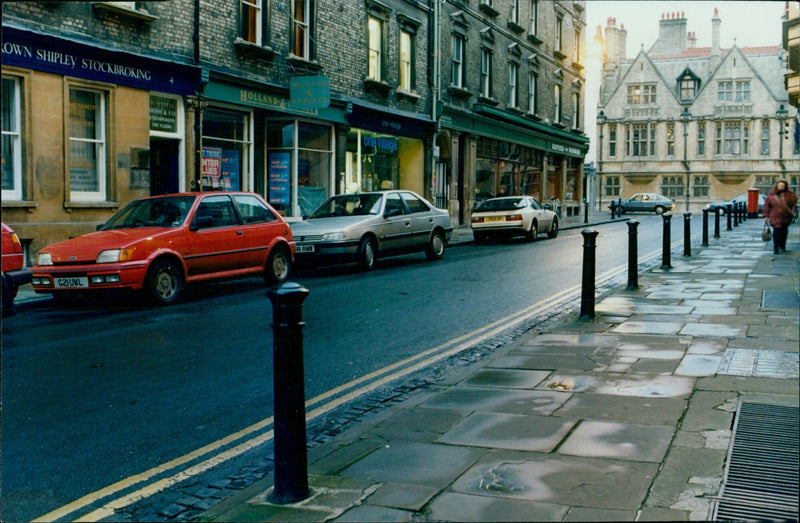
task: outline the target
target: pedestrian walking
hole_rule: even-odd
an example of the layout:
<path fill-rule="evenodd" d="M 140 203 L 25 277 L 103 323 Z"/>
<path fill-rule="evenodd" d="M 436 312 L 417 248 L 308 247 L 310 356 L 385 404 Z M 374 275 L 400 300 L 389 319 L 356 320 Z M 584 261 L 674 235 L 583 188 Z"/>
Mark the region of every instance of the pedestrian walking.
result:
<path fill-rule="evenodd" d="M 794 215 L 794 208 L 798 201 L 798 197 L 788 188 L 788 184 L 786 180 L 778 180 L 764 203 L 762 212 L 765 220 L 773 229 L 773 234 L 772 234 L 774 253 L 778 254 L 786 251 L 786 242 L 788 234 L 788 229 Z"/>

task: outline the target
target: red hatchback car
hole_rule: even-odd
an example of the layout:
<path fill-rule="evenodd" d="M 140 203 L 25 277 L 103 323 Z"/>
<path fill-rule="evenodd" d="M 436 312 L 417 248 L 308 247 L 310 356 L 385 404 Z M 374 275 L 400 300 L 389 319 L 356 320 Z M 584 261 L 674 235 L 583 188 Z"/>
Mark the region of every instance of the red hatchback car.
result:
<path fill-rule="evenodd" d="M 112 289 L 143 289 L 156 303 L 169 304 L 178 297 L 184 284 L 199 281 L 263 274 L 268 283 L 282 282 L 287 278 L 294 258 L 295 244 L 290 227 L 279 214 L 257 194 L 242 192 L 211 192 L 207 193 L 184 193 L 144 198 L 130 203 L 92 233 L 47 246 L 38 253 L 37 265 L 33 267 L 32 286 L 37 293 L 52 293 L 56 298 L 78 293 Z"/>
<path fill-rule="evenodd" d="M 27 283 L 31 281 L 32 274 L 30 269 L 24 268 L 25 262 L 23 249 L 20 241 L 16 233 L 8 226 L 2 222 L 2 312 L 3 316 L 14 314 L 14 308 L 13 301 L 18 291 L 19 286 Z"/>

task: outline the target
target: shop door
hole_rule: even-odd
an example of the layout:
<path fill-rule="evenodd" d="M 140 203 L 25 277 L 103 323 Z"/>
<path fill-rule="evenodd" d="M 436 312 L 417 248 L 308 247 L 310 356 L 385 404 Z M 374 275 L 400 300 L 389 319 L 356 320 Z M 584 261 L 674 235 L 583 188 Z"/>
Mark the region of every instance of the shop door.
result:
<path fill-rule="evenodd" d="M 179 140 L 161 139 L 151 139 L 150 144 L 150 195 L 156 195 L 169 194 L 179 192 Z"/>
<path fill-rule="evenodd" d="M 437 208 L 442 209 L 448 209 L 449 194 L 450 182 L 448 174 L 448 163 L 441 162 L 436 164 L 436 179 L 434 189 L 434 203 Z"/>

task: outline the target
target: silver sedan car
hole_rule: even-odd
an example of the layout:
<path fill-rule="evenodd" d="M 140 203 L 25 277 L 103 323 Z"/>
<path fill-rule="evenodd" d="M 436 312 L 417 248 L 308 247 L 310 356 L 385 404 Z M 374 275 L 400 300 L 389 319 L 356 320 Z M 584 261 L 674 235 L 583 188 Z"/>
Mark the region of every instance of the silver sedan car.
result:
<path fill-rule="evenodd" d="M 373 268 L 378 257 L 424 251 L 430 260 L 441 259 L 453 230 L 448 213 L 435 207 L 416 193 L 406 190 L 381 191 L 338 195 L 331 197 L 301 222 L 292 223 L 291 227 L 296 243 L 296 261 L 323 264 L 356 261 L 361 268 L 368 270 Z"/>

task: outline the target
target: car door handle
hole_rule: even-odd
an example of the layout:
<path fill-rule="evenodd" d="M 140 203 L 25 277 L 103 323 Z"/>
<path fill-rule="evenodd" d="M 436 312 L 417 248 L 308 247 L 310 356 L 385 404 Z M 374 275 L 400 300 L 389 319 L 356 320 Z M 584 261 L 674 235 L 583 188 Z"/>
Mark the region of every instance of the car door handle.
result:
<path fill-rule="evenodd" d="M 237 230 L 237 235 L 241 236 L 245 234 L 244 233 L 242 230 Z"/>
<path fill-rule="evenodd" d="M 405 225 L 408 227 L 410 227 L 411 223 L 409 222 L 405 222 Z"/>

